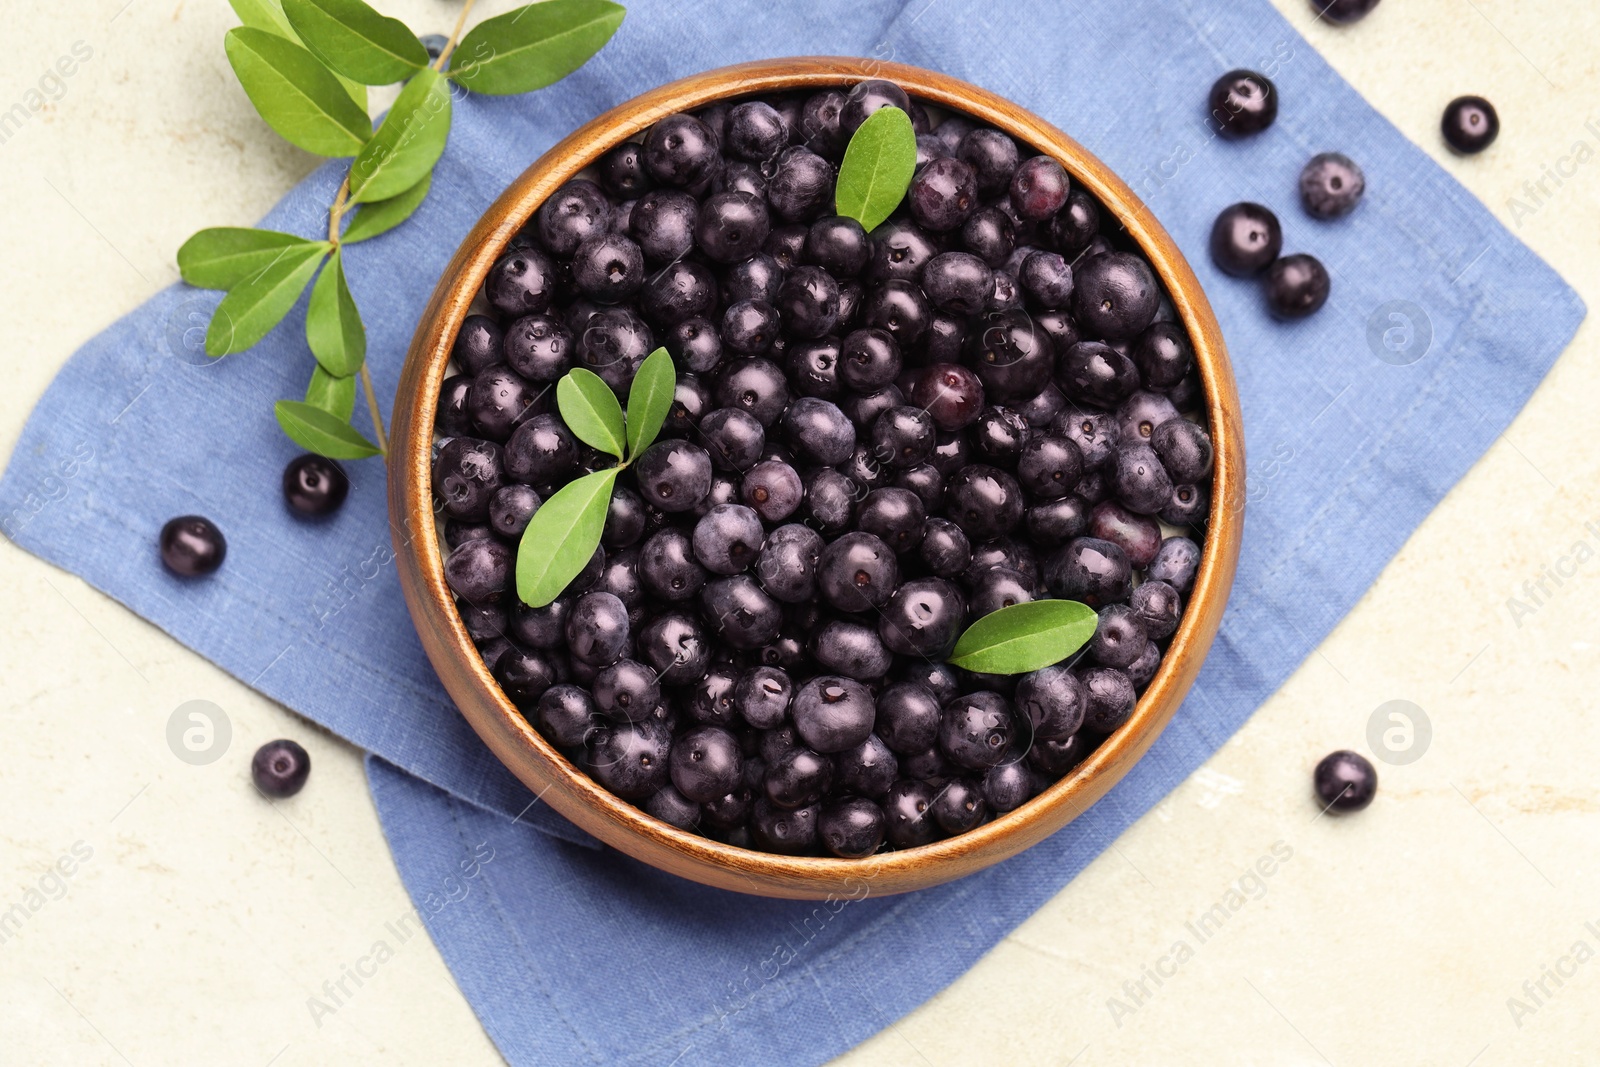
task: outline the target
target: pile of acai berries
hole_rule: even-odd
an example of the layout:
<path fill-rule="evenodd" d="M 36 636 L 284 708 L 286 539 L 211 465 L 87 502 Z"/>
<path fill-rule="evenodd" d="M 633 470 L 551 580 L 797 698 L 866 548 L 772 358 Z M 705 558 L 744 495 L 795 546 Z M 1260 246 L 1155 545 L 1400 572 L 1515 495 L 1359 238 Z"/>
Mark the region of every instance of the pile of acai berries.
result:
<path fill-rule="evenodd" d="M 960 115 L 937 119 L 896 85 L 875 79 L 850 88 L 723 103 L 666 118 L 551 195 L 497 263 L 457 338 L 439 404 L 434 484 L 448 552 L 444 570 L 465 624 L 501 687 L 551 743 L 608 789 L 668 823 L 735 845 L 784 853 L 860 857 L 963 833 L 1021 805 L 1066 773 L 1127 720 L 1158 667 L 1193 586 L 1210 499 L 1212 453 L 1190 341 L 1138 248 L 1058 163 Z M 556 411 L 554 383 L 575 366 L 591 369 L 624 398 L 641 361 L 659 345 L 673 357 L 677 394 L 661 436 L 618 477 L 599 551 L 561 597 L 539 609 L 520 603 L 513 578 L 520 536 L 542 501 L 573 479 L 616 462 L 577 440 Z M 1096 635 L 1072 660 L 1021 676 L 974 675 L 944 662 L 961 631 L 987 612 L 1040 597 L 1079 600 L 1100 612 Z M 834 182 L 851 133 L 881 106 L 905 109 L 917 134 L 917 171 L 899 209 L 871 232 L 835 213 Z"/>

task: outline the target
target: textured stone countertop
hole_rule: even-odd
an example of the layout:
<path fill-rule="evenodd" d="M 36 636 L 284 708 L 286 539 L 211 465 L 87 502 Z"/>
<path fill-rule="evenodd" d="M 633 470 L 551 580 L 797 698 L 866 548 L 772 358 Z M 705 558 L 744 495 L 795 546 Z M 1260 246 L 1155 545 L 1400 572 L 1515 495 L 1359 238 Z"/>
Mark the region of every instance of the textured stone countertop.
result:
<path fill-rule="evenodd" d="M 1600 447 L 1600 334 L 1591 320 L 1505 435 L 1422 526 L 1344 622 L 1230 743 L 951 988 L 843 1058 L 851 1066 L 952 1063 L 1513 1065 L 1590 1062 L 1600 1007 L 1600 715 Z M 0 704 L 0 911 L 20 900 L 64 857 L 65 889 L 0 944 L 0 1060 L 10 1063 L 495 1064 L 499 1058 L 428 939 L 410 938 L 338 1013 L 314 1021 L 306 1001 L 410 910 L 366 790 L 359 753 L 256 694 L 76 579 L 0 541 L 0 676 L 7 696 Z M 7 388 L 0 393 L 0 454 L 9 452 L 34 401 L 75 347 L 175 278 L 174 251 L 199 226 L 250 223 L 313 165 L 257 121 L 222 57 L 221 36 L 234 19 L 223 0 L 81 0 L 59 4 L 10 4 L 0 111 L 23 97 L 76 41 L 91 49 L 58 99 L 0 144 Z M 1565 0 L 1389 0 L 1354 28 L 1315 25 L 1305 0 L 1276 2 L 1343 74 L 1600 307 L 1600 12 Z M 1430 748 L 1407 766 L 1382 765 L 1378 800 L 1355 818 L 1316 817 L 1308 770 L 1328 749 L 1363 746 L 1369 715 L 1396 698 L 1419 704 L 1433 724 Z M 232 719 L 234 752 L 204 768 L 175 761 L 163 740 L 168 714 L 190 698 L 216 701 Z M 266 805 L 248 785 L 248 753 L 277 736 L 299 737 L 314 756 L 312 786 L 290 803 Z M 1499 143 L 1478 158 L 1451 158 L 1437 133 L 1443 104 L 1466 91 L 1489 96 L 1503 117 Z M 1186 928 L 1275 849 L 1280 861 L 1220 930 L 1201 943 Z M 385 0 L 382 6 L 424 31 L 449 30 L 457 5 L 445 0 Z M 1572 573 L 1519 620 L 1506 601 L 1556 567 Z"/>

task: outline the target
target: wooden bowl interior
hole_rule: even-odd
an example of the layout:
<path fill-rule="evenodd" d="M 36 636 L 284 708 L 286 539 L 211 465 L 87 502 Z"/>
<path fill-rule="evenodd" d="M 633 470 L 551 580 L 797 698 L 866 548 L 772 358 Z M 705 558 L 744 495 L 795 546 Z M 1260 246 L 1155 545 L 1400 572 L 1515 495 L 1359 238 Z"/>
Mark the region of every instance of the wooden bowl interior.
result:
<path fill-rule="evenodd" d="M 390 507 L 402 587 L 427 654 L 462 713 L 501 760 L 540 798 L 590 834 L 648 864 L 709 885 L 759 895 L 811 899 L 858 894 L 863 884 L 875 895 L 926 888 L 982 869 L 1021 851 L 1057 830 L 1106 793 L 1150 747 L 1186 695 L 1219 626 L 1236 567 L 1243 519 L 1243 445 L 1235 384 L 1218 326 L 1194 275 L 1172 241 L 1125 183 L 1067 135 L 1036 116 L 976 86 L 920 68 L 863 59 L 812 57 L 757 62 L 699 74 L 645 93 L 583 126 L 545 153 L 486 211 L 447 267 L 419 323 L 397 390 L 390 450 Z M 551 746 L 501 692 L 466 631 L 445 582 L 429 479 L 435 408 L 454 336 L 494 262 L 547 196 L 609 149 L 668 115 L 751 94 L 852 84 L 870 77 L 888 78 L 928 103 L 991 125 L 1055 159 L 1123 225 L 1157 272 L 1193 344 L 1216 456 L 1211 509 L 1199 572 L 1180 626 L 1130 720 L 1068 774 L 1030 802 L 966 834 L 924 846 L 855 860 L 783 856 L 733 847 L 666 825 L 604 789 Z"/>

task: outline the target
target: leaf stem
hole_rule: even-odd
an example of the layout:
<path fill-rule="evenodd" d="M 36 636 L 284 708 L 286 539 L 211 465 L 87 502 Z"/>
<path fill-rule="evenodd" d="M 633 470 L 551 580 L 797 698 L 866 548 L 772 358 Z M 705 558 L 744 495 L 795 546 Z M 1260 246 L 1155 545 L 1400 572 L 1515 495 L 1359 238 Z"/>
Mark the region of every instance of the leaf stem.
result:
<path fill-rule="evenodd" d="M 340 244 L 340 224 L 345 210 L 350 189 L 350 178 L 348 172 L 336 194 L 335 200 L 329 211 L 329 218 L 328 241 L 336 246 Z"/>
<path fill-rule="evenodd" d="M 433 64 L 433 69 L 440 72 L 444 71 L 444 66 L 453 52 L 460 38 L 469 14 L 477 0 L 465 0 L 463 7 L 455 27 L 445 46 L 441 50 L 440 54 Z"/>
<path fill-rule="evenodd" d="M 387 442 L 380 410 L 367 364 L 363 362 L 359 374 L 364 393 L 369 409 L 379 453 L 386 457 L 387 453 Z"/>

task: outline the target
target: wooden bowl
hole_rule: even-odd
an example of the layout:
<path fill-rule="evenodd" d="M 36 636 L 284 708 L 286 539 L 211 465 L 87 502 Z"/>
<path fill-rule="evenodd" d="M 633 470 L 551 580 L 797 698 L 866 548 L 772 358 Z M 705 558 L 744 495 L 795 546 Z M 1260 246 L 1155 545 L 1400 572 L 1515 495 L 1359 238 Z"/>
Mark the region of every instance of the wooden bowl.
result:
<path fill-rule="evenodd" d="M 1107 792 L 1149 748 L 1187 694 L 1218 628 L 1237 565 L 1244 506 L 1243 441 L 1235 383 L 1217 323 L 1193 273 L 1173 242 L 1127 186 L 1096 158 L 1060 130 L 1018 106 L 973 85 L 920 68 L 855 58 L 807 57 L 749 63 L 698 74 L 648 92 L 588 122 L 536 160 L 483 215 L 450 262 L 421 318 L 397 389 L 389 459 L 389 499 L 401 584 L 423 646 L 460 711 L 499 759 L 542 800 L 599 840 L 653 866 L 712 886 L 764 896 L 810 899 L 857 893 L 864 883 L 874 895 L 926 888 L 969 874 L 1014 855 L 1059 829 Z M 1165 658 L 1129 721 L 1064 778 L 1027 804 L 968 833 L 922 847 L 883 853 L 861 860 L 783 856 L 733 847 L 669 826 L 607 791 L 549 744 L 502 692 L 472 644 L 445 582 L 429 482 L 436 402 L 454 337 L 493 263 L 546 197 L 609 149 L 669 115 L 692 110 L 717 100 L 768 92 L 850 85 L 870 77 L 891 79 L 916 97 L 989 124 L 1057 160 L 1123 224 L 1155 269 L 1193 343 L 1216 457 L 1210 519 L 1193 593 Z"/>

